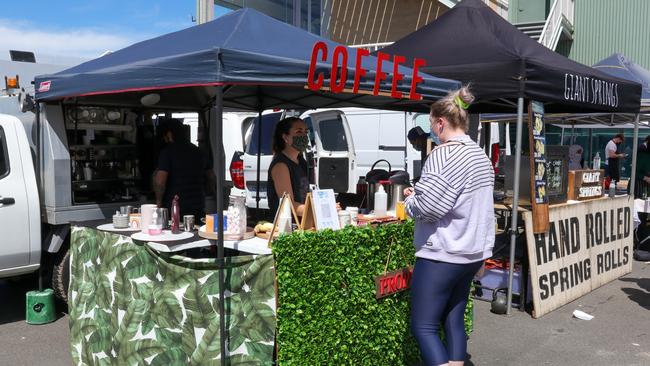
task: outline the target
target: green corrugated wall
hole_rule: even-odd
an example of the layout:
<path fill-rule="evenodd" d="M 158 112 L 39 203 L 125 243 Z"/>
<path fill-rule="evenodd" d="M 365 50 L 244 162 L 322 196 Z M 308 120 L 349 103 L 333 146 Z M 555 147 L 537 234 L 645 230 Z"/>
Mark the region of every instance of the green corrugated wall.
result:
<path fill-rule="evenodd" d="M 557 51 L 583 64 L 591 65 L 615 52 L 620 52 L 646 69 L 650 69 L 650 0 L 575 0 L 574 41 L 570 44 L 560 44 Z"/>

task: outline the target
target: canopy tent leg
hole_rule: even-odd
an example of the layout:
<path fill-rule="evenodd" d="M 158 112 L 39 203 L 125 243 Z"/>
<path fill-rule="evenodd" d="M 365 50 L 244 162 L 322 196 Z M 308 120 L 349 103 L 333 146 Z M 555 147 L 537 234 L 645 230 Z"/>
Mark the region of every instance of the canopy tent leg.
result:
<path fill-rule="evenodd" d="M 524 98 L 518 97 L 516 134 L 515 159 L 514 181 L 513 188 L 513 200 L 511 224 L 511 231 L 509 261 L 508 288 L 507 291 L 507 310 L 506 315 L 510 315 L 511 313 L 514 266 L 517 235 L 519 195 L 520 168 L 522 149 L 521 145 L 522 143 L 523 116 Z M 524 302 L 525 298 L 519 301 Z"/>
<path fill-rule="evenodd" d="M 259 215 L 260 191 L 260 186 L 261 164 L 262 139 L 262 110 L 259 110 L 258 115 L 257 152 L 257 157 L 256 180 L 256 215 Z M 269 180 L 267 176 L 267 185 Z M 270 175 L 270 171 L 266 173 Z M 257 216 L 256 219 L 260 219 Z"/>
<path fill-rule="evenodd" d="M 210 139 L 214 163 L 213 167 L 216 178 L 216 201 L 218 217 L 217 257 L 217 263 L 219 270 L 219 309 L 220 335 L 221 365 L 226 366 L 226 343 L 224 295 L 224 289 L 225 285 L 224 276 L 224 251 L 223 234 L 224 230 L 223 223 L 223 213 L 224 199 L 222 191 L 225 183 L 225 162 L 223 142 L 223 86 L 217 86 L 214 101 L 214 113 L 210 113 Z"/>
<path fill-rule="evenodd" d="M 635 194 L 636 168 L 637 158 L 638 141 L 639 121 L 640 115 L 636 114 L 634 125 L 633 149 L 632 154 L 631 176 L 630 181 L 629 192 L 634 200 Z"/>

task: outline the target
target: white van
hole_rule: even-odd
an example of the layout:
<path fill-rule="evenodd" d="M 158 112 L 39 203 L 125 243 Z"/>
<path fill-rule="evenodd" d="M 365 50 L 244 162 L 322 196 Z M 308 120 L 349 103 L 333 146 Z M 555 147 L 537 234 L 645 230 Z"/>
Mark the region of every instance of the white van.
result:
<path fill-rule="evenodd" d="M 322 189 L 332 189 L 339 193 L 353 192 L 357 179 L 354 173 L 356 169 L 356 160 L 354 144 L 345 114 L 339 110 L 308 111 L 299 116 L 307 123 L 311 148 L 306 153 L 310 171 L 317 186 Z M 287 114 L 283 112 L 263 113 L 261 126 L 256 117 L 245 137 L 246 149 L 243 155 L 244 175 L 246 186 L 246 202 L 248 207 L 253 208 L 268 209 L 266 198 L 268 171 L 272 158 L 272 137 L 276 124 Z M 259 193 L 259 207 L 257 192 L 257 156 L 260 151 Z M 258 142 L 258 135 L 261 131 L 261 146 Z"/>
<path fill-rule="evenodd" d="M 407 139 L 408 130 L 419 125 L 426 132 L 430 131 L 428 115 L 404 112 L 358 108 L 341 108 L 339 109 L 321 109 L 308 111 L 299 116 L 308 123 L 312 148 L 308 153 L 312 154 L 315 161 L 308 161 L 314 168 L 314 176 L 316 184 L 319 188 L 331 188 L 340 193 L 355 193 L 357 181 L 369 171 L 374 163 L 382 159 L 389 161 L 391 170 L 407 170 L 411 178 L 419 173 L 421 164 L 420 155 L 410 144 Z M 276 123 L 285 116 L 284 112 L 264 113 L 262 120 L 262 148 L 259 179 L 260 195 L 259 209 L 267 209 L 266 194 L 266 185 L 269 165 L 272 159 L 271 140 Z M 258 148 L 256 123 L 253 123 L 245 138 L 247 148 L 242 158 L 247 196 L 247 207 L 257 208 L 257 154 Z M 388 170 L 387 164 L 381 161 L 376 167 Z"/>
<path fill-rule="evenodd" d="M 419 174 L 421 163 L 420 153 L 412 147 L 407 138 L 408 131 L 415 126 L 421 126 L 426 133 L 430 130 L 428 115 L 416 113 L 358 108 L 340 108 L 346 117 L 354 139 L 355 151 L 357 158 L 357 168 L 355 174 L 357 178 L 365 176 L 375 162 L 382 160 L 388 161 L 392 170 L 406 170 L 412 179 Z M 388 170 L 388 166 L 385 162 L 381 162 L 375 167 Z"/>

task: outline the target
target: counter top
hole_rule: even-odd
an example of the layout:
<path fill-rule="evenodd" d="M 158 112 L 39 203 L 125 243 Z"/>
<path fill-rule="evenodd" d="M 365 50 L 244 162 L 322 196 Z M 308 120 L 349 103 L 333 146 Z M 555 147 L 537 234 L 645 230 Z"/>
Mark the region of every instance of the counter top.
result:
<path fill-rule="evenodd" d="M 160 252 L 176 252 L 195 248 L 208 247 L 216 245 L 216 240 L 210 240 L 199 237 L 198 231 L 194 231 L 192 237 L 185 239 L 172 241 L 158 242 L 147 242 L 146 244 L 153 249 Z M 253 254 L 271 254 L 272 252 L 267 244 L 267 240 L 255 237 L 250 239 L 233 241 L 227 240 L 224 241 L 224 247 L 246 253 Z M 86 227 L 102 230 L 97 227 L 109 222 L 105 220 L 94 220 L 90 221 L 72 223 L 72 225 Z M 114 231 L 104 230 L 111 233 L 130 237 L 133 232 Z"/>

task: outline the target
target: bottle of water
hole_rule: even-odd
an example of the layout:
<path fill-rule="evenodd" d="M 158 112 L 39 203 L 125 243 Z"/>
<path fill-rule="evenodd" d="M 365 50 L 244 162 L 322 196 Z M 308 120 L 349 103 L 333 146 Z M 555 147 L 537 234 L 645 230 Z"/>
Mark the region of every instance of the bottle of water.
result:
<path fill-rule="evenodd" d="M 609 198 L 614 198 L 616 193 L 616 181 L 612 180 L 610 183 L 609 190 Z"/>
<path fill-rule="evenodd" d="M 600 164 L 601 160 L 598 152 L 596 152 L 596 154 L 593 160 L 593 169 L 600 169 Z"/>
<path fill-rule="evenodd" d="M 377 217 L 385 217 L 387 212 L 387 194 L 384 189 L 382 185 L 380 184 L 377 191 L 374 195 L 374 215 Z"/>

